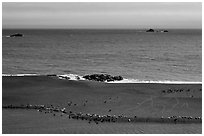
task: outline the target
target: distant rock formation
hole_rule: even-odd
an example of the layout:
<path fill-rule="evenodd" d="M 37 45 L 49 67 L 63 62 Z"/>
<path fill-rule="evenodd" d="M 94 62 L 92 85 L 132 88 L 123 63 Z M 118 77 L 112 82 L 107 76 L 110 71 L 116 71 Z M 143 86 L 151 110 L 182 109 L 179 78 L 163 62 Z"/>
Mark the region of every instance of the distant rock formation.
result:
<path fill-rule="evenodd" d="M 18 33 L 16 33 L 9 36 L 10 37 L 23 37 L 25 35 Z"/>
<path fill-rule="evenodd" d="M 160 32 L 164 33 L 162 32 L 169 32 L 166 30 L 161 30 Z"/>
<path fill-rule="evenodd" d="M 108 81 L 106 82 L 114 81 L 118 81 L 123 80 L 123 77 L 119 76 L 113 76 L 106 74 L 95 74 L 91 75 L 86 75 L 82 77 L 88 80 L 98 81 L 103 82 Z"/>
<path fill-rule="evenodd" d="M 145 32 L 154 32 L 154 29 L 150 29 Z"/>
<path fill-rule="evenodd" d="M 168 32 L 168 30 L 158 30 L 150 29 L 145 32 L 159 32 L 163 33 L 164 32 Z"/>

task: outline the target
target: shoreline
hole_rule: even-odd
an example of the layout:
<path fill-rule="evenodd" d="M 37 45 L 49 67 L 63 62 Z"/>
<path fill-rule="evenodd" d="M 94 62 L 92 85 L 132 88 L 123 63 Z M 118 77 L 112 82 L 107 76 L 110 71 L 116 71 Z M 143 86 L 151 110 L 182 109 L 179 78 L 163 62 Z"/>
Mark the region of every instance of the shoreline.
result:
<path fill-rule="evenodd" d="M 202 82 L 196 81 L 178 81 L 174 80 L 176 81 L 164 80 L 163 81 L 157 80 L 144 80 L 134 79 L 130 79 L 124 78 L 123 80 L 119 81 L 103 82 L 106 83 L 118 83 L 122 84 L 122 83 L 124 84 L 131 83 L 135 84 L 134 83 L 138 84 L 142 83 L 153 84 L 202 84 Z M 62 74 L 58 75 L 54 74 L 2 74 L 2 77 L 22 77 L 27 76 L 31 77 L 42 76 L 58 77 L 60 79 L 64 80 L 81 81 L 89 81 L 91 80 L 87 80 L 83 78 L 83 77 L 76 74 Z M 66 78 L 71 78 L 69 79 Z"/>

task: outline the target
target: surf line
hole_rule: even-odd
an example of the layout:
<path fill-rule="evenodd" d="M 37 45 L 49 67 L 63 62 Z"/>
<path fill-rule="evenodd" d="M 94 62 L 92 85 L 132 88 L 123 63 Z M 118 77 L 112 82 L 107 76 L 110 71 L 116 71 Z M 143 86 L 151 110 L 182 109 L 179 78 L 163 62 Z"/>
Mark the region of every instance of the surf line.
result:
<path fill-rule="evenodd" d="M 95 122 L 93 123 L 99 124 L 99 122 L 103 123 L 104 122 L 114 122 L 112 123 L 119 122 L 140 123 L 166 123 L 183 124 L 198 123 L 202 123 L 202 118 L 200 117 L 182 116 L 173 116 L 164 118 L 163 116 L 161 117 L 154 118 L 152 117 L 136 117 L 138 116 L 130 117 L 122 115 L 117 115 L 119 116 L 113 115 L 100 115 L 96 114 L 84 113 L 81 112 L 75 113 L 71 111 L 66 111 L 66 108 L 63 107 L 63 108 L 56 107 L 52 105 L 48 106 L 42 105 L 33 105 L 29 104 L 25 105 L 15 106 L 11 104 L 9 105 L 3 105 L 2 108 L 5 109 L 17 109 L 36 110 L 39 112 L 44 112 L 45 114 L 49 113 L 54 115 L 52 116 L 56 116 L 56 113 L 61 113 L 61 115 L 59 116 L 67 115 L 69 119 L 75 119 L 79 120 L 79 119 L 88 121 L 88 123 Z"/>

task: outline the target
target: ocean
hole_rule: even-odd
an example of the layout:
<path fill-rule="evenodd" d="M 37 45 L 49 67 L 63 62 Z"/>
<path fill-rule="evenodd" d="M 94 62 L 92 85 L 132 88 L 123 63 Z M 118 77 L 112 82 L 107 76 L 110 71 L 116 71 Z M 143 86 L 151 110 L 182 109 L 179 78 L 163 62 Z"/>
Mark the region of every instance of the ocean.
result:
<path fill-rule="evenodd" d="M 156 33 L 148 33 L 143 30 L 105 30 L 61 29 L 40 30 L 36 29 L 2 29 L 2 74 L 59 74 L 57 75 L 71 74 L 82 75 L 98 73 L 114 75 L 120 75 L 126 79 L 142 81 L 172 81 L 195 82 L 202 82 L 202 30 L 195 30 L 191 29 L 187 30 L 181 29 L 170 29 L 168 33 L 154 32 Z M 5 36 L 16 33 L 20 33 L 24 34 L 24 37 L 20 37 L 10 38 Z"/>

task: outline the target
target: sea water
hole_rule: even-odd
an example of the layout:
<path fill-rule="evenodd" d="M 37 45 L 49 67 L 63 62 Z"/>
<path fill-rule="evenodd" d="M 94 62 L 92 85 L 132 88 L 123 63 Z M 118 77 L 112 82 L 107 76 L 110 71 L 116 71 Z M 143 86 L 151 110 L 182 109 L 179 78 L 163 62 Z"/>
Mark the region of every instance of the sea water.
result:
<path fill-rule="evenodd" d="M 28 29 L 20 30 L 8 29 L 2 31 L 2 74 L 56 74 L 61 75 L 72 74 L 81 75 L 98 73 L 114 75 L 120 75 L 126 79 L 138 81 L 157 81 L 184 82 L 202 82 L 202 30 L 197 30 L 191 29 L 187 30 L 181 29 L 172 29 L 167 33 L 156 32 L 152 33 L 148 33 L 143 30 L 82 30 L 78 29 L 72 30 L 69 29 L 63 30 L 52 29 L 48 30 Z M 20 33 L 24 34 L 24 37 L 5 37 L 15 33 Z"/>

